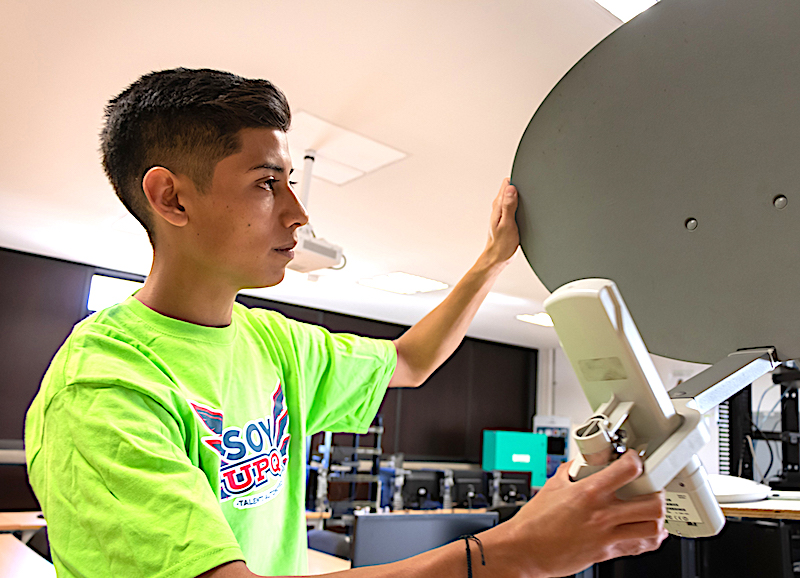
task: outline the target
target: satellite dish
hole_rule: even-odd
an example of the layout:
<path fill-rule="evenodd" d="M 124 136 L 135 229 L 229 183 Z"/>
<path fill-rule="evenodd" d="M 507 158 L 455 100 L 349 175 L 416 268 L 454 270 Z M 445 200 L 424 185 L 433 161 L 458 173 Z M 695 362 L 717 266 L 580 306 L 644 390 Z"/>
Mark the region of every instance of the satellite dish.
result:
<path fill-rule="evenodd" d="M 513 166 L 512 181 L 521 193 L 518 215 L 523 252 L 541 281 L 551 291 L 572 280 L 595 277 L 615 280 L 650 351 L 666 357 L 710 364 L 741 348 L 775 346 L 779 360 L 800 358 L 800 219 L 800 2 L 793 0 L 663 0 L 604 39 L 566 74 L 536 111 L 520 143 Z"/>

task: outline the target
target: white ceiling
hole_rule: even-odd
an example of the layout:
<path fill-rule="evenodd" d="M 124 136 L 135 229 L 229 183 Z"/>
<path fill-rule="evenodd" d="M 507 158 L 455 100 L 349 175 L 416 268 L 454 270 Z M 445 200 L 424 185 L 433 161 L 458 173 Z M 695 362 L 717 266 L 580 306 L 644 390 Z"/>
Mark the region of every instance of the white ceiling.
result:
<path fill-rule="evenodd" d="M 131 228 L 100 167 L 97 139 L 105 103 L 144 72 L 178 66 L 219 68 L 245 76 L 268 78 L 285 90 L 294 111 L 303 111 L 406 153 L 408 157 L 339 187 L 314 178 L 309 207 L 316 234 L 344 247 L 349 264 L 341 271 L 324 273 L 316 284 L 292 274 L 280 286 L 255 293 L 271 298 L 402 323 L 412 323 L 443 298 L 443 293 L 400 297 L 355 285 L 355 279 L 400 270 L 455 284 L 483 249 L 491 201 L 511 167 L 517 143 L 535 109 L 565 72 L 620 22 L 591 0 L 354 0 L 328 1 L 229 0 L 225 2 L 172 0 L 126 2 L 5 0 L 0 25 L 0 246 L 143 274 L 149 270 L 150 252 L 144 233 Z M 547 292 L 520 254 L 498 281 L 471 329 L 470 335 L 531 347 L 554 347 L 557 343 L 554 331 L 521 323 L 513 316 L 540 311 Z"/>

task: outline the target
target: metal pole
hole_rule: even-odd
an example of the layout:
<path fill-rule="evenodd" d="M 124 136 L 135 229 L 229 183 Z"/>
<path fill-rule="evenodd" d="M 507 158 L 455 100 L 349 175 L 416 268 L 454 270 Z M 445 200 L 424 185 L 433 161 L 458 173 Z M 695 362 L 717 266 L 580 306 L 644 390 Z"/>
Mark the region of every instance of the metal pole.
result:
<path fill-rule="evenodd" d="M 692 378 L 669 391 L 670 399 L 693 399 L 695 403 L 695 409 L 702 414 L 712 409 L 737 393 L 761 376 L 773 370 L 779 363 L 775 357 L 775 351 L 772 347 L 737 351 Z"/>
<path fill-rule="evenodd" d="M 503 505 L 500 488 L 501 484 L 502 474 L 500 471 L 493 471 L 492 488 L 492 507 L 497 507 Z"/>
<path fill-rule="evenodd" d="M 307 149 L 304 154 L 303 175 L 303 180 L 301 186 L 300 200 L 307 211 L 308 211 L 313 166 L 315 161 L 316 151 L 312 149 Z"/>
<path fill-rule="evenodd" d="M 680 538 L 681 556 L 681 578 L 698 578 L 698 558 L 697 543 L 694 539 L 688 538 Z"/>

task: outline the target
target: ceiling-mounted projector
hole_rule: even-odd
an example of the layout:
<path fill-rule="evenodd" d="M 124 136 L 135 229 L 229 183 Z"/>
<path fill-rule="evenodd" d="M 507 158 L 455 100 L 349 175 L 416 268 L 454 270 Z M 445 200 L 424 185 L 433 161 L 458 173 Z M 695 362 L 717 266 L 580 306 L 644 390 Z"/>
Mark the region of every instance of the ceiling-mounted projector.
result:
<path fill-rule="evenodd" d="M 294 257 L 287 267 L 295 271 L 306 273 L 320 269 L 339 266 L 343 260 L 343 251 L 342 247 L 329 242 L 322 238 L 315 237 L 309 225 L 299 228 L 297 244 L 294 250 Z"/>
<path fill-rule="evenodd" d="M 344 258 L 342 247 L 329 242 L 323 238 L 316 237 L 310 224 L 298 229 L 297 245 L 294 249 L 294 257 L 286 267 L 298 272 L 305 273 L 321 269 L 336 267 L 343 264 Z M 311 176 L 315 159 L 315 150 L 306 150 L 304 158 L 303 180 L 300 199 L 303 205 L 308 209 Z"/>

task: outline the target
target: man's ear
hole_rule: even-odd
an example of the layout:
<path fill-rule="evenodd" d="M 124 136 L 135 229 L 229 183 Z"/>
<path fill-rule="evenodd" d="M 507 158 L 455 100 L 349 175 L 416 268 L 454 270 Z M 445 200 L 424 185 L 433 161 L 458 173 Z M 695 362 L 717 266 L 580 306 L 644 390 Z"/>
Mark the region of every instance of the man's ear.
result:
<path fill-rule="evenodd" d="M 180 203 L 178 192 L 179 188 L 178 177 L 169 170 L 163 167 L 156 166 L 149 169 L 143 178 L 142 187 L 153 211 L 158 215 L 174 226 L 182 227 L 188 223 L 188 217 L 184 208 Z"/>

